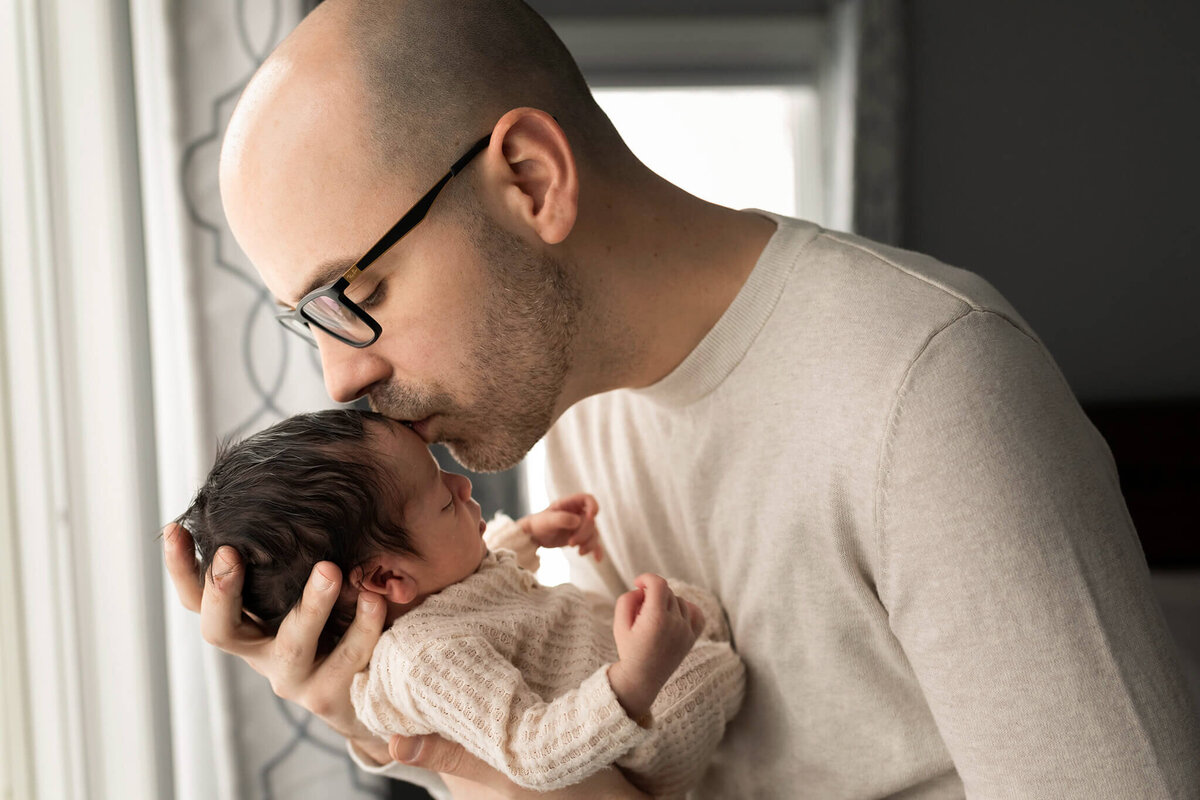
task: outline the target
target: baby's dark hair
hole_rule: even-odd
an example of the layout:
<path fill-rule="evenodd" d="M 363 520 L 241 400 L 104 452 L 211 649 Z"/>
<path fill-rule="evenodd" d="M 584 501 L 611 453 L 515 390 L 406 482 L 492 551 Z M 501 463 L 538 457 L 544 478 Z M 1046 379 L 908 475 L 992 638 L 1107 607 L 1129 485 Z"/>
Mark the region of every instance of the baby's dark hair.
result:
<path fill-rule="evenodd" d="M 352 570 L 380 552 L 416 554 L 396 511 L 404 505 L 398 494 L 396 476 L 383 475 L 369 441 L 368 423 L 397 424 L 376 413 L 351 410 L 329 410 L 293 416 L 241 441 L 225 441 L 219 447 L 213 467 L 187 510 L 176 520 L 192 535 L 200 555 L 199 579 L 203 581 L 220 546 L 230 545 L 240 553 L 245 569 L 242 599 L 244 609 L 259 619 L 266 632 L 273 635 L 287 614 L 299 601 L 314 564 L 322 560 L 334 562 L 342 572 L 343 590 L 319 638 L 318 653 L 331 651 L 354 618 L 354 593 L 345 591 Z"/>

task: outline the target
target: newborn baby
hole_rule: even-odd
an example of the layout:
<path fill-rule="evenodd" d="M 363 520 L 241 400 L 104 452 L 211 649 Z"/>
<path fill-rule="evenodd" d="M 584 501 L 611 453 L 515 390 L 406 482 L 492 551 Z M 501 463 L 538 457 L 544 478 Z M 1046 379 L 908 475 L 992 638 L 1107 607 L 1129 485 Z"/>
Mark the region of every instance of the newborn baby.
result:
<path fill-rule="evenodd" d="M 571 785 L 614 762 L 640 788 L 656 796 L 681 794 L 698 781 L 744 694 L 744 666 L 732 649 L 719 601 L 701 589 L 646 573 L 614 605 L 569 585 L 545 588 L 530 571 L 538 546 L 575 546 L 601 557 L 594 525 L 595 500 L 588 495 L 573 495 L 517 522 L 501 516 L 485 526 L 466 477 L 441 470 L 422 439 L 405 425 L 372 413 L 336 410 L 292 417 L 237 444 L 222 446 L 208 479 L 179 521 L 191 533 L 200 552 L 201 580 L 219 547 L 230 544 L 240 552 L 245 566 L 243 606 L 271 635 L 298 601 L 315 562 L 334 561 L 348 580 L 320 639 L 320 651 L 329 653 L 352 619 L 359 589 L 382 594 L 388 605 L 387 625 L 366 670 L 355 677 L 351 697 L 360 720 L 378 736 L 436 733 L 459 743 L 522 786 L 543 791 Z"/>

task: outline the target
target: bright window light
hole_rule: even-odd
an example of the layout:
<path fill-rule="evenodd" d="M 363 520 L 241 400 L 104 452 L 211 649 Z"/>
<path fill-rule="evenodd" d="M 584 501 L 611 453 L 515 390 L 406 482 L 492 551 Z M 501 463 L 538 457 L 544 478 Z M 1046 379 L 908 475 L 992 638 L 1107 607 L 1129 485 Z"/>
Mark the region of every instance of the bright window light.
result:
<path fill-rule="evenodd" d="M 593 93 L 634 153 L 656 173 L 702 199 L 733 208 L 758 208 L 810 219 L 819 214 L 821 199 L 820 162 L 816 91 L 806 86 L 735 86 L 731 87 L 688 87 L 597 89 Z"/>
<path fill-rule="evenodd" d="M 595 97 L 636 156 L 660 176 L 702 199 L 732 208 L 757 208 L 821 222 L 823 201 L 817 97 L 813 88 L 800 86 L 725 86 L 715 87 L 594 88 Z M 545 489 L 545 449 L 540 442 L 525 459 L 527 498 L 531 512 L 545 508 L 549 500 Z M 542 550 L 538 578 L 545 585 L 555 585 L 569 580 L 569 569 L 560 550 Z"/>

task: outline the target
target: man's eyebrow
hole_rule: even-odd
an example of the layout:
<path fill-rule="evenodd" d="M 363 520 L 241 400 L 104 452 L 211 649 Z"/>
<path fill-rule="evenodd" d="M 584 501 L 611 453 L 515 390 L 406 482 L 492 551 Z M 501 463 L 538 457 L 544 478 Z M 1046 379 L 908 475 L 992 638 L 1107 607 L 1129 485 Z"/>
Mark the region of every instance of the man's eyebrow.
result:
<path fill-rule="evenodd" d="M 325 262 L 317 268 L 315 275 L 308 285 L 301 292 L 298 299 L 304 297 L 315 290 L 333 282 L 357 262 L 358 258 L 345 258 Z M 291 310 L 295 307 L 275 297 L 276 305 L 287 310 Z"/>

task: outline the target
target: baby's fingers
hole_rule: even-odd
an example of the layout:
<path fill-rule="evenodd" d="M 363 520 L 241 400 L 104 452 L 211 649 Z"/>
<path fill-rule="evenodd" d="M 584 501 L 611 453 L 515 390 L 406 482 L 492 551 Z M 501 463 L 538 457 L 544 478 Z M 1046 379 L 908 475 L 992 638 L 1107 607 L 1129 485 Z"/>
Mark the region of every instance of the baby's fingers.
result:
<path fill-rule="evenodd" d="M 599 540 L 593 540 L 579 545 L 579 555 L 584 556 L 591 554 L 596 562 L 601 563 L 603 556 L 603 550 Z"/>
<path fill-rule="evenodd" d="M 645 603 L 647 607 L 667 614 L 674 606 L 675 596 L 669 587 L 665 579 L 653 573 L 645 573 L 635 578 L 635 585 L 645 591 L 646 595 Z"/>
<path fill-rule="evenodd" d="M 550 504 L 549 509 L 554 510 L 568 510 L 589 519 L 594 517 L 598 512 L 598 503 L 593 495 L 585 493 L 579 493 L 555 500 Z"/>
<path fill-rule="evenodd" d="M 640 612 L 645 600 L 645 592 L 640 588 L 622 594 L 616 602 L 614 612 L 614 628 L 623 631 L 631 629 Z"/>
<path fill-rule="evenodd" d="M 569 511 L 561 510 L 548 510 L 529 517 L 530 536 L 544 546 L 560 546 L 562 539 L 555 540 L 559 535 L 568 533 L 578 529 L 582 521 L 580 516 Z"/>

